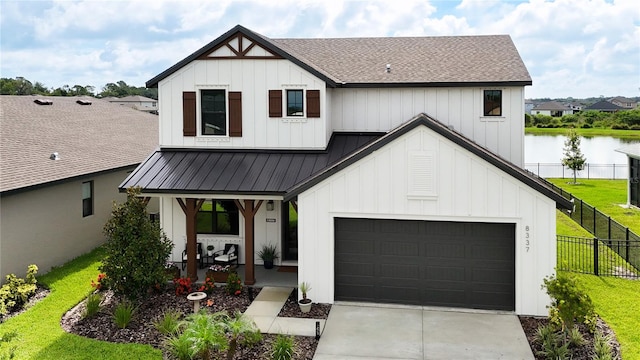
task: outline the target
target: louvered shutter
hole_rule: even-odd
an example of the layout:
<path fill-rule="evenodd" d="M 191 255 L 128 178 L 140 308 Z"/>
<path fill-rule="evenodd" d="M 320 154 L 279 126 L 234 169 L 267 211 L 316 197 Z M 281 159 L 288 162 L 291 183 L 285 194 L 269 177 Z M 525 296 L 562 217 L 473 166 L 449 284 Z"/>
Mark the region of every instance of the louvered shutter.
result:
<path fill-rule="evenodd" d="M 307 104 L 307 118 L 316 118 L 320 117 L 320 90 L 309 90 L 306 92 Z"/>
<path fill-rule="evenodd" d="M 282 117 L 282 90 L 269 90 L 269 117 Z"/>
<path fill-rule="evenodd" d="M 242 137 L 242 101 L 241 92 L 231 92 L 231 90 L 228 94 L 229 106 L 229 137 Z"/>
<path fill-rule="evenodd" d="M 183 136 L 196 136 L 196 92 L 183 92 Z"/>

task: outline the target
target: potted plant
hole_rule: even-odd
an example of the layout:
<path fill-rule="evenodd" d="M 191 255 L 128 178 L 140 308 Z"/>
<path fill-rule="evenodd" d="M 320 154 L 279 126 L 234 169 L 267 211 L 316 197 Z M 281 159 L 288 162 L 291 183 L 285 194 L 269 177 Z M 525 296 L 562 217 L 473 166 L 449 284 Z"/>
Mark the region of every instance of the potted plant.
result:
<path fill-rule="evenodd" d="M 207 256 L 211 257 L 212 255 L 213 257 L 214 251 L 214 246 L 212 245 L 208 245 L 206 249 L 207 249 Z"/>
<path fill-rule="evenodd" d="M 212 279 L 217 283 L 223 283 L 227 282 L 228 277 L 232 270 L 230 265 L 224 265 L 214 264 L 209 267 L 206 273 L 206 278 Z"/>
<path fill-rule="evenodd" d="M 312 303 L 311 299 L 307 299 L 307 294 L 311 289 L 310 284 L 307 282 L 301 282 L 299 286 L 299 290 L 300 290 L 302 294 L 302 298 L 298 302 L 301 312 L 306 313 L 308 313 L 311 309 Z"/>
<path fill-rule="evenodd" d="M 175 263 L 171 261 L 167 261 L 165 264 L 165 273 L 168 279 L 166 280 L 170 281 L 177 278 L 180 278 L 181 273 L 179 268 L 178 267 Z"/>
<path fill-rule="evenodd" d="M 261 249 L 258 253 L 258 257 L 263 261 L 264 267 L 266 269 L 272 269 L 274 264 L 274 260 L 277 260 L 279 257 L 276 246 L 272 244 L 264 244 Z"/>

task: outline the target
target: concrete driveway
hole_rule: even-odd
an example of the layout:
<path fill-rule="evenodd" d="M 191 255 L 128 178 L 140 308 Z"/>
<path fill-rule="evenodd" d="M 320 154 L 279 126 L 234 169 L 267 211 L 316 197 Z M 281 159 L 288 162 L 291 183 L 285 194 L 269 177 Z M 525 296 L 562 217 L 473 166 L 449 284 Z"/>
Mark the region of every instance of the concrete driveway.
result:
<path fill-rule="evenodd" d="M 332 308 L 314 356 L 314 360 L 339 359 L 450 359 L 523 359 L 534 360 L 523 330 L 516 315 L 469 311 L 445 311 L 432 308 L 379 306 L 359 304 L 334 304 Z"/>

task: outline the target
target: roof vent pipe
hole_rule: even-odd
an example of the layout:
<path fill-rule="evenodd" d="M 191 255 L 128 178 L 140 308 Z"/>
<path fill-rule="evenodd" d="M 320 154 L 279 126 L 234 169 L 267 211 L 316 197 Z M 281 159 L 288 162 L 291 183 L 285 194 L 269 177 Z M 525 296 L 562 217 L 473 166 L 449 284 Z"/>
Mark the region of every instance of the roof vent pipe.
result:
<path fill-rule="evenodd" d="M 59 160 L 60 158 L 59 154 L 57 153 L 59 152 L 54 152 L 50 155 L 49 159 L 54 160 Z"/>

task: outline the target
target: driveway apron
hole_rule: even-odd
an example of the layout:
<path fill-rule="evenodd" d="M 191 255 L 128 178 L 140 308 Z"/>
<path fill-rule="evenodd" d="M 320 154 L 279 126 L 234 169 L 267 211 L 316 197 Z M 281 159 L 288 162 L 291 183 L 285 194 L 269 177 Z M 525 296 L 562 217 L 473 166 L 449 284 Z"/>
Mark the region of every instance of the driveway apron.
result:
<path fill-rule="evenodd" d="M 314 357 L 315 360 L 338 359 L 427 359 L 517 359 L 530 360 L 534 358 L 516 314 L 438 310 L 433 308 L 383 306 L 356 304 L 334 304 L 328 318 Z"/>

